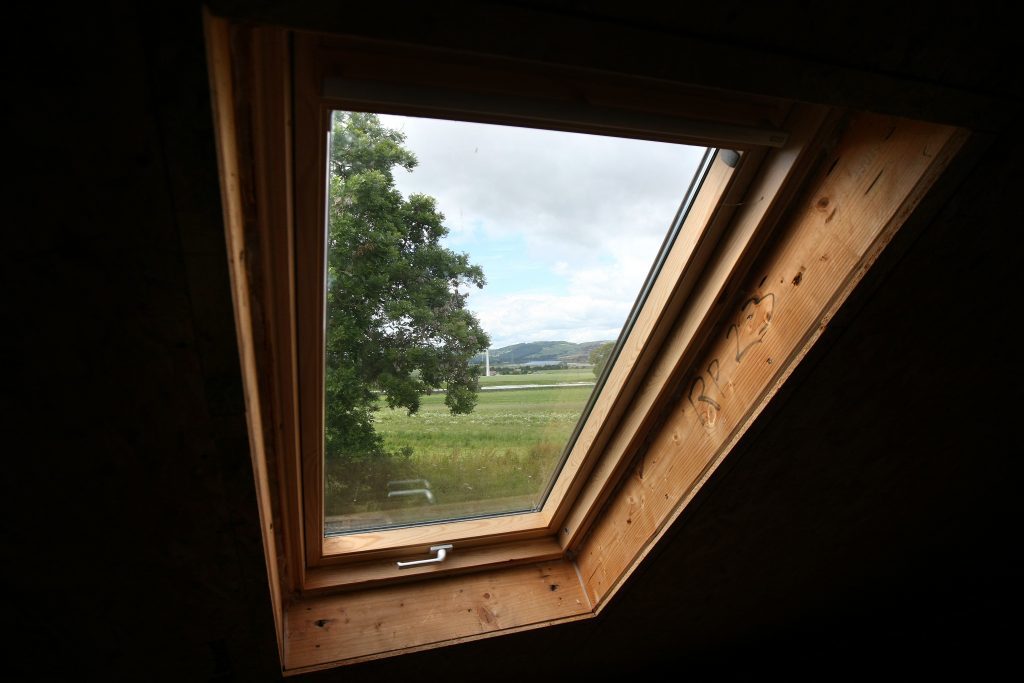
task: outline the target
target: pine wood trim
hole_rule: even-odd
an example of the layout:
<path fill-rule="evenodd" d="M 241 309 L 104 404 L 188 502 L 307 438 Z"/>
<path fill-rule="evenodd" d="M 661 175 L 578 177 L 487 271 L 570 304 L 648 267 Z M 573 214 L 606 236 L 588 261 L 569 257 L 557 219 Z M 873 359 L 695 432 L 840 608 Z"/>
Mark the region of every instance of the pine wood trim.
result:
<path fill-rule="evenodd" d="M 251 65 L 253 103 L 249 111 L 253 138 L 260 141 L 253 149 L 255 215 L 259 223 L 259 249 L 252 257 L 262 260 L 261 281 L 254 291 L 259 291 L 265 340 L 260 366 L 274 372 L 273 377 L 264 378 L 265 394 L 272 400 L 267 414 L 274 446 L 268 450 L 268 462 L 277 477 L 279 526 L 277 530 L 285 557 L 282 574 L 288 590 L 297 591 L 304 583 L 305 569 L 300 544 L 291 541 L 301 537 L 303 522 L 301 511 L 301 472 L 297 462 L 288 455 L 299 449 L 296 338 L 295 254 L 294 241 L 294 204 L 292 174 L 293 134 L 290 115 L 291 73 L 288 68 L 289 38 L 285 31 L 271 27 L 248 31 L 248 61 Z"/>
<path fill-rule="evenodd" d="M 332 563 L 331 559 L 338 561 L 356 561 L 384 553 L 410 554 L 433 543 L 450 542 L 471 546 L 503 540 L 514 541 L 536 538 L 549 535 L 545 516 L 538 512 L 523 513 L 380 530 L 326 537 L 322 539 L 323 556 L 316 561 L 316 566 Z"/>
<path fill-rule="evenodd" d="M 588 132 L 735 149 L 784 145 L 789 132 L 779 124 L 786 119 L 790 103 L 773 98 L 742 95 L 650 78 L 642 79 L 577 67 L 566 67 L 508 58 L 362 39 L 302 32 L 300 49 L 315 55 L 322 81 L 321 95 L 335 108 L 435 117 Z"/>
<path fill-rule="evenodd" d="M 489 637 L 591 617 L 593 612 L 573 563 L 560 560 L 461 576 L 446 577 L 426 582 L 394 585 L 354 592 L 300 599 L 289 606 L 286 623 L 284 650 L 284 669 L 288 675 Z"/>
<path fill-rule="evenodd" d="M 390 551 L 367 561 L 324 566 L 310 570 L 307 576 L 304 593 L 308 595 L 331 591 L 360 589 L 381 584 L 415 581 L 441 576 L 506 567 L 520 564 L 561 559 L 565 552 L 552 536 L 522 541 L 493 540 L 487 545 L 474 545 L 458 544 L 443 563 L 399 570 L 395 566 L 395 561 L 430 557 L 429 545 Z"/>
<path fill-rule="evenodd" d="M 300 409 L 298 422 L 299 448 L 296 453 L 302 473 L 303 530 L 305 565 L 316 566 L 322 557 L 323 521 L 324 516 L 322 447 L 323 411 L 318 408 L 323 392 L 323 352 L 320 335 L 325 303 L 322 282 L 325 259 L 322 228 L 318 231 L 314 226 L 323 226 L 321 215 L 326 194 L 324 170 L 326 166 L 325 134 L 329 122 L 328 114 L 321 105 L 318 90 L 322 72 L 307 50 L 301 49 L 302 37 L 295 36 L 293 73 L 295 130 L 296 254 L 299 263 L 310 265 L 297 268 L 296 292 L 298 299 L 296 311 L 297 343 L 299 357 L 305 360 L 299 365 L 298 386 Z"/>
<path fill-rule="evenodd" d="M 280 653 L 283 657 L 284 611 L 281 558 L 283 549 L 275 532 L 274 491 L 272 487 L 266 447 L 268 437 L 264 414 L 264 402 L 269 399 L 261 390 L 258 361 L 261 332 L 257 326 L 259 303 L 251 297 L 251 276 L 256 267 L 248 242 L 253 232 L 251 207 L 245 206 L 244 190 L 252 182 L 251 169 L 244 167 L 242 150 L 249 140 L 248 133 L 238 125 L 231 48 L 231 25 L 204 12 L 204 28 L 210 83 L 228 260 L 246 408 L 246 415 L 256 490 L 257 508 L 263 539 L 269 589 Z"/>
<path fill-rule="evenodd" d="M 810 348 L 835 312 L 961 146 L 966 136 L 949 127 L 860 113 L 853 118 L 831 157 L 796 205 L 788 226 L 772 243 L 735 295 L 713 339 L 678 385 L 679 400 L 623 478 L 619 490 L 601 512 L 588 537 L 581 542 L 575 555 L 589 595 L 599 611 L 604 607 L 722 461 Z"/>

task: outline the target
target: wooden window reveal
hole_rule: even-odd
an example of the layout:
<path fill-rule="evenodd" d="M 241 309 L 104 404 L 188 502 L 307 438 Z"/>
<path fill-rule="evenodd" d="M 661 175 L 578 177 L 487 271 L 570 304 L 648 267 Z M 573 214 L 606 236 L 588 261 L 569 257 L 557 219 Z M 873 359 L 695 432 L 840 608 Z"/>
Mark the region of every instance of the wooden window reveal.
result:
<path fill-rule="evenodd" d="M 405 48 L 240 26 L 207 15 L 206 28 L 227 240 L 260 517 L 283 670 L 290 674 L 585 618 L 600 611 L 677 517 L 806 353 L 833 315 L 959 150 L 967 134 L 954 128 L 862 113 L 845 116 L 819 108 L 585 74 L 574 83 L 610 106 L 584 112 L 565 103 L 568 71 L 417 51 L 422 68 L 402 70 Z M 348 78 L 365 82 L 364 97 L 394 105 L 400 92 L 416 92 L 406 113 L 438 113 L 438 104 L 423 92 L 469 91 L 473 97 L 441 98 L 451 115 L 586 129 L 633 130 L 633 134 L 740 148 L 744 161 L 733 171 L 713 169 L 679 239 L 624 345 L 624 358 L 608 376 L 614 390 L 584 427 L 566 470 L 556 483 L 558 504 L 534 514 L 324 539 L 315 459 L 304 455 L 304 436 L 316 419 L 301 384 L 299 357 L 307 350 L 300 326 L 308 304 L 298 296 L 310 271 L 302 256 L 311 246 L 298 228 L 322 183 L 318 132 L 298 125 L 321 111 L 324 78 L 341 63 Z M 434 542 L 459 540 L 449 562 L 395 576 L 393 559 Z M 610 93 L 647 94 L 646 115 L 623 116 Z M 688 120 L 659 120 L 681 102 L 688 104 Z M 353 52 L 380 57 L 380 68 Z"/>

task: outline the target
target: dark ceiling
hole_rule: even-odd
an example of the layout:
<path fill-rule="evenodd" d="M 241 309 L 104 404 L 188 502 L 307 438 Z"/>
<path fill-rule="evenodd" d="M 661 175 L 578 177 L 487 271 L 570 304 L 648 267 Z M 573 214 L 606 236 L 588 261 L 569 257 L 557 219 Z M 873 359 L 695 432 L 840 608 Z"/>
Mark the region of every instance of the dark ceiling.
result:
<path fill-rule="evenodd" d="M 907 226 L 762 419 L 611 606 L 595 620 L 370 663 L 313 676 L 340 680 L 550 678 L 585 672 L 649 673 L 657 667 L 698 677 L 751 676 L 771 670 L 813 677 L 870 673 L 892 665 L 910 673 L 968 666 L 972 673 L 1013 662 L 1019 641 L 1018 480 L 1020 381 L 1016 336 L 1020 172 L 1018 131 L 1021 91 L 1015 40 L 1005 13 L 970 2 L 940 15 L 927 3 L 843 6 L 791 1 L 751 10 L 731 1 L 663 12 L 638 3 L 429 3 L 350 7 L 347 3 L 217 2 L 217 10 L 239 16 L 591 64 L 712 84 L 959 123 L 981 130 L 969 162 L 930 199 L 931 217 Z M 4 412 L 16 438 L 6 452 L 4 549 L 15 600 L 9 667 L 43 678 L 101 676 L 145 680 L 263 680 L 277 677 L 274 637 L 257 523 L 224 248 L 199 4 L 164 2 L 144 5 L 115 3 L 33 16 L 20 9 L 7 25 L 9 205 L 16 207 L 0 257 L 6 294 Z M 636 32 L 656 32 L 661 51 L 630 52 Z"/>

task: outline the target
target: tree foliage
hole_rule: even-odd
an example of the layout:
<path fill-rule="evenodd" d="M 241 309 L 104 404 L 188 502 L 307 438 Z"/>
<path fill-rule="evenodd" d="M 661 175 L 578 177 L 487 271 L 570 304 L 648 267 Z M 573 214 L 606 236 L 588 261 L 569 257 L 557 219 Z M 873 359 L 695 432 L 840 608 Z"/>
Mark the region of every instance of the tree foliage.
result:
<path fill-rule="evenodd" d="M 593 370 L 595 377 L 600 378 L 608 361 L 610 355 L 616 342 L 607 342 L 595 348 L 589 353 L 589 362 L 593 364 Z"/>
<path fill-rule="evenodd" d="M 467 287 L 482 287 L 486 281 L 480 267 L 470 263 L 466 254 L 457 253 L 440 244 L 448 230 L 433 198 L 419 193 L 406 198 L 394 187 L 394 168 L 410 171 L 418 164 L 415 155 L 403 146 L 404 134 L 384 127 L 375 114 L 335 112 L 332 122 L 328 208 L 325 395 L 326 452 L 330 458 L 360 459 L 384 454 L 381 438 L 374 431 L 372 417 L 381 395 L 390 407 L 418 411 L 421 396 L 440 386 L 446 390 L 446 403 L 452 413 L 468 413 L 476 406 L 478 368 L 469 365 L 470 358 L 489 347 L 489 340 L 475 316 L 465 307 Z"/>

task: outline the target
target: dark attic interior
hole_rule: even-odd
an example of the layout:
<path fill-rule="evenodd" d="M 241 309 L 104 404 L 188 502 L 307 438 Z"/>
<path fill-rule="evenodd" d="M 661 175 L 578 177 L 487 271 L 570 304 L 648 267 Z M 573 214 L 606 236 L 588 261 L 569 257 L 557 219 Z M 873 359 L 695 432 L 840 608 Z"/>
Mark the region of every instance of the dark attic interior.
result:
<path fill-rule="evenodd" d="M 609 2 L 247 3 L 211 2 L 212 12 L 232 18 L 487 52 L 515 50 L 539 61 L 567 58 L 625 72 L 640 67 L 623 44 L 588 40 L 588 26 L 656 31 L 666 50 L 695 55 L 685 71 L 693 83 L 954 124 L 975 132 L 962 158 L 927 201 L 927 219 L 910 220 L 757 423 L 610 606 L 596 618 L 308 674 L 317 681 L 552 679 L 578 674 L 733 678 L 778 673 L 796 677 L 998 671 L 1019 655 L 1020 430 L 1019 307 L 1021 169 L 1019 40 L 1006 8 L 966 2 L 946 10 L 932 4 L 684 3 Z M 15 635 L 4 666 L 22 679 L 275 680 L 281 676 L 260 536 L 228 272 L 200 3 L 93 3 L 36 14 L 24 4 L 6 26 L 8 197 L 16 208 L 3 249 L 5 400 L 8 434 L 4 547 L 15 608 L 7 624 Z M 531 28 L 555 19 L 567 28 L 558 46 L 537 40 Z"/>

